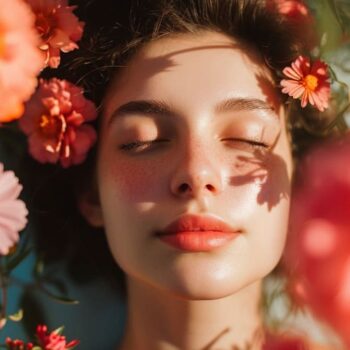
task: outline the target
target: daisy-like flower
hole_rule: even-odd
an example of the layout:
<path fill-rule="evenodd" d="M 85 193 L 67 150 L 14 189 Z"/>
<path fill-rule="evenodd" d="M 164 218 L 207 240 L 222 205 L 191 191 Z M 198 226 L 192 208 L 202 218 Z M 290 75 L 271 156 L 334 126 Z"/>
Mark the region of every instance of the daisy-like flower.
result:
<path fill-rule="evenodd" d="M 291 65 L 291 67 L 287 67 L 283 69 L 283 73 L 288 79 L 281 80 L 282 92 L 287 94 L 295 99 L 301 98 L 301 105 L 304 109 L 308 102 L 322 112 L 327 108 L 328 108 L 330 95 L 330 84 L 327 64 L 318 59 L 311 65 L 309 58 L 300 55 Z"/>
<path fill-rule="evenodd" d="M 60 63 L 60 51 L 66 53 L 78 48 L 77 42 L 81 39 L 83 33 L 84 23 L 79 21 L 73 12 L 76 6 L 69 6 L 67 0 L 26 0 L 31 6 L 36 17 L 35 25 L 42 41 L 40 47 L 45 57 L 45 63 L 52 68 L 57 68 Z"/>
<path fill-rule="evenodd" d="M 39 343 L 43 350 L 65 350 L 72 349 L 79 344 L 79 340 L 74 340 L 67 343 L 65 336 L 61 335 L 62 328 L 48 333 L 47 326 L 45 325 L 37 325 L 36 336 L 39 342 Z"/>
<path fill-rule="evenodd" d="M 29 6 L 21 0 L 0 0 L 0 100 L 0 122 L 7 122 L 19 118 L 24 111 L 23 102 L 27 101 L 37 86 L 37 81 L 36 77 L 44 66 L 42 56 L 38 47 L 40 41 L 34 27 L 34 17 Z"/>
<path fill-rule="evenodd" d="M 41 79 L 39 83 L 39 88 L 27 104 L 25 112 L 19 123 L 20 128 L 28 135 L 29 143 L 29 151 L 33 158 L 42 163 L 55 163 L 60 162 L 63 167 L 68 167 L 74 164 L 79 164 L 85 160 L 88 151 L 96 141 L 96 132 L 92 126 L 85 124 L 86 121 L 90 121 L 95 119 L 97 115 L 95 105 L 84 97 L 82 88 L 79 87 L 65 80 L 61 80 L 54 78 L 48 81 Z"/>
<path fill-rule="evenodd" d="M 12 171 L 4 171 L 3 163 L 0 163 L 0 255 L 7 255 L 11 247 L 15 245 L 19 239 L 19 234 L 17 233 L 24 228 L 27 222 L 26 215 L 27 217 L 28 212 L 23 201 L 18 199 L 18 197 L 23 187 L 19 183 L 17 178 Z"/>

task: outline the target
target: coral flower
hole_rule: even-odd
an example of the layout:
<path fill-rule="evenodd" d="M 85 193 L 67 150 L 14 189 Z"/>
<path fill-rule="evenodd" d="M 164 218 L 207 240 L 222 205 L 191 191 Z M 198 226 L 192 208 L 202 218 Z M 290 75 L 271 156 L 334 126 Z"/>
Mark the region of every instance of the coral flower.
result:
<path fill-rule="evenodd" d="M 37 84 L 36 77 L 44 66 L 44 63 L 38 47 L 39 43 L 39 39 L 34 27 L 34 17 L 29 6 L 21 0 L 0 0 L 0 100 L 0 122 L 7 122 L 19 118 L 24 111 L 23 102 L 27 100 L 34 91 Z"/>
<path fill-rule="evenodd" d="M 9 249 L 19 240 L 19 236 L 18 232 L 24 228 L 27 222 L 26 215 L 27 217 L 28 212 L 23 201 L 19 200 L 18 197 L 23 187 L 18 182 L 17 178 L 12 171 L 4 171 L 3 163 L 0 163 L 0 255 L 6 255 L 9 253 Z"/>
<path fill-rule="evenodd" d="M 311 66 L 309 58 L 300 56 L 291 64 L 291 67 L 284 68 L 283 72 L 285 76 L 289 78 L 281 80 L 282 91 L 295 99 L 301 98 L 301 105 L 304 109 L 308 102 L 322 112 L 328 107 L 330 95 L 330 85 L 327 64 L 319 60 L 315 61 Z"/>
<path fill-rule="evenodd" d="M 308 17 L 311 15 L 310 14 L 308 9 L 303 0 L 271 0 L 267 2 L 271 4 L 269 5 L 276 6 L 277 10 L 280 14 L 284 15 L 292 19 L 300 20 Z"/>
<path fill-rule="evenodd" d="M 78 48 L 77 42 L 81 39 L 83 33 L 84 23 L 79 21 L 72 11 L 77 7 L 75 6 L 69 6 L 67 0 L 26 0 L 31 6 L 36 16 L 36 20 L 35 24 L 42 41 L 40 48 L 44 52 L 46 65 L 56 69 L 60 63 L 60 51 L 65 52 L 69 52 Z"/>
<path fill-rule="evenodd" d="M 291 214 L 291 228 L 286 247 L 284 262 L 292 276 L 293 287 L 289 290 L 298 304 L 309 306 L 314 313 L 334 327 L 344 338 L 350 348 L 350 214 L 350 134 L 347 137 L 338 141 L 316 149 L 308 155 L 301 165 L 302 178 L 294 192 Z"/>
<path fill-rule="evenodd" d="M 39 342 L 39 343 L 43 350 L 64 350 L 73 349 L 76 345 L 80 344 L 78 340 L 74 340 L 68 343 L 67 342 L 65 336 L 60 335 L 60 330 L 57 330 L 50 333 L 47 332 L 47 326 L 45 325 L 39 325 L 37 326 L 36 335 Z"/>
<path fill-rule="evenodd" d="M 68 167 L 74 164 L 78 164 L 84 161 L 88 151 L 96 141 L 96 132 L 92 126 L 85 124 L 85 122 L 95 119 L 97 114 L 95 105 L 84 97 L 82 89 L 65 80 L 61 80 L 54 78 L 48 81 L 40 79 L 38 90 L 27 104 L 25 112 L 19 123 L 20 128 L 29 136 L 29 152 L 35 159 L 42 163 L 55 163 L 60 162 L 63 167 Z"/>

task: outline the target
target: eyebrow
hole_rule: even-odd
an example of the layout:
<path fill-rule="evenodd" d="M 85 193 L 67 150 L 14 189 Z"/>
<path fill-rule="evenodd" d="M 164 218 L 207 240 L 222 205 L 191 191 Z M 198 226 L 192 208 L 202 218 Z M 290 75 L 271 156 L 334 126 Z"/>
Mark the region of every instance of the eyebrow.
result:
<path fill-rule="evenodd" d="M 154 115 L 174 117 L 178 117 L 181 115 L 166 102 L 158 100 L 135 100 L 126 103 L 117 108 L 112 114 L 108 123 L 110 124 L 118 117 L 138 114 L 145 115 Z M 260 99 L 252 98 L 229 98 L 219 102 L 214 108 L 214 113 L 221 113 L 239 111 L 264 110 L 270 112 L 268 114 L 273 116 L 275 120 L 277 117 L 274 108 L 266 102 Z"/>

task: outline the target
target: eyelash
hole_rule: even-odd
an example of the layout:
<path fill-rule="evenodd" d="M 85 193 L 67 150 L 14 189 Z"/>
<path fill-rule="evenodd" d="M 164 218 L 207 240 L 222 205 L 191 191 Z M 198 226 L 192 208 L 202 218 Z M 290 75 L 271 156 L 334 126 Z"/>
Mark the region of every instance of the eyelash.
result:
<path fill-rule="evenodd" d="M 130 143 L 124 144 L 122 144 L 118 147 L 122 150 L 127 151 L 131 151 L 139 148 L 143 146 L 147 146 L 147 148 L 152 145 L 156 143 L 166 142 L 169 140 L 159 139 L 154 139 L 156 140 L 152 140 L 146 141 L 136 140 Z M 222 141 L 229 141 L 242 142 L 255 149 L 268 149 L 269 147 L 268 145 L 262 142 L 250 140 L 236 138 L 234 139 L 225 139 Z"/>

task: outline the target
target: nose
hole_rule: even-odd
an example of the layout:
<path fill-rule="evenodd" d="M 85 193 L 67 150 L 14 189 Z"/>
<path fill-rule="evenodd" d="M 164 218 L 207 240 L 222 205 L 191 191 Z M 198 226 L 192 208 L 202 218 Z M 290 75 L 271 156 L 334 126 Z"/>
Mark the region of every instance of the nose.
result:
<path fill-rule="evenodd" d="M 217 195 L 223 190 L 223 180 L 221 175 L 222 165 L 214 155 L 212 155 L 205 151 L 209 149 L 202 146 L 198 146 L 196 147 L 188 147 L 187 151 L 182 154 L 179 154 L 179 160 L 176 164 L 176 168 L 172 175 L 170 185 L 171 191 L 175 196 L 183 198 L 191 198 L 200 196 Z"/>

